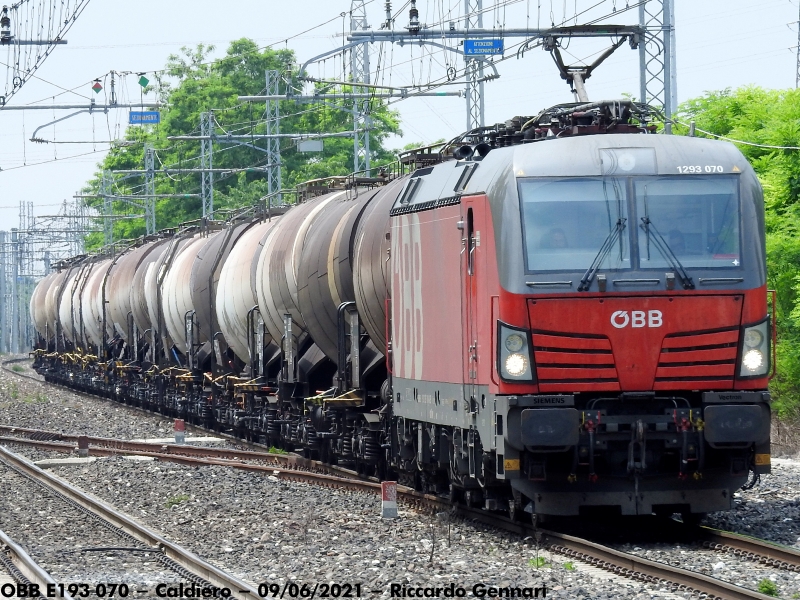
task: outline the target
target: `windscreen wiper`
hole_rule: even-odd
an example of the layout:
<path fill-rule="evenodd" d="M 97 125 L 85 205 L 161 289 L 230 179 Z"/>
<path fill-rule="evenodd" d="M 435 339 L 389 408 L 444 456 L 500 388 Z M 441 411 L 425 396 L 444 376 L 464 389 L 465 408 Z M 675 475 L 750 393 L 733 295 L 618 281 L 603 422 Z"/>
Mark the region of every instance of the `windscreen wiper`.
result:
<path fill-rule="evenodd" d="M 600 266 L 616 243 L 625 227 L 627 219 L 620 218 L 616 221 L 616 225 L 609 234 L 605 240 L 590 266 L 582 278 L 578 287 L 578 291 L 588 291 L 595 276 Z"/>
<path fill-rule="evenodd" d="M 653 244 L 662 256 L 669 264 L 671 268 L 675 271 L 680 279 L 684 289 L 695 289 L 695 285 L 685 269 L 666 241 L 649 218 L 648 216 L 641 217 L 642 225 L 639 226 L 645 231 L 649 244 L 651 240 Z"/>

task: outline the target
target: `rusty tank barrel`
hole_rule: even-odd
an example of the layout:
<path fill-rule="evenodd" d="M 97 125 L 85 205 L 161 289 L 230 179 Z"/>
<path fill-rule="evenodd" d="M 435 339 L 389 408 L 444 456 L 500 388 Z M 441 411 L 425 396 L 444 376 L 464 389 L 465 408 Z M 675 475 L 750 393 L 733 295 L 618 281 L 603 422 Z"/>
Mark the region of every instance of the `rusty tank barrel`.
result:
<path fill-rule="evenodd" d="M 257 223 L 242 233 L 231 250 L 222 267 L 216 292 L 216 300 L 215 304 L 218 323 L 227 343 L 239 359 L 246 363 L 249 359 L 247 321 L 249 312 L 258 304 L 254 273 L 258 258 L 268 235 L 280 220 L 276 218 L 269 221 Z M 264 341 L 265 345 L 272 341 L 272 337 L 268 335 Z"/>
<path fill-rule="evenodd" d="M 46 302 L 47 293 L 58 273 L 54 272 L 48 275 L 38 282 L 31 296 L 29 306 L 30 315 L 37 333 L 44 339 L 53 335 L 52 325 L 48 325 Z"/>
<path fill-rule="evenodd" d="M 90 272 L 87 276 L 80 296 L 81 302 L 80 315 L 83 321 L 83 328 L 87 343 L 97 346 L 103 344 L 103 306 L 102 289 L 103 281 L 111 264 L 111 259 L 106 259 L 93 264 Z"/>
<path fill-rule="evenodd" d="M 284 328 L 284 315 L 292 315 L 292 334 L 299 344 L 303 343 L 307 335 L 306 325 L 298 305 L 298 269 L 307 232 L 316 215 L 332 200 L 344 194 L 344 191 L 312 199 L 289 210 L 280 220 L 273 233 L 267 239 L 259 259 L 256 276 L 258 303 L 266 326 L 273 339 L 282 340 Z"/>
<path fill-rule="evenodd" d="M 188 314 L 194 311 L 190 284 L 192 269 L 198 254 L 208 241 L 211 236 L 207 237 L 201 234 L 197 234 L 179 249 L 167 271 L 162 283 L 161 298 L 164 322 L 166 327 L 166 332 L 177 347 L 179 351 L 186 353 L 188 341 L 186 334 L 185 321 Z M 209 341 L 200 337 L 199 342 Z M 218 236 L 219 232 L 211 235 Z"/>
<path fill-rule="evenodd" d="M 353 265 L 351 252 L 355 230 L 367 206 L 378 195 L 379 190 L 362 191 L 355 199 L 339 193 L 319 211 L 308 229 L 298 270 L 298 305 L 311 338 L 331 361 L 338 363 L 338 308 L 342 303 L 355 301 L 353 282 Z"/>
<path fill-rule="evenodd" d="M 110 272 L 107 280 L 105 293 L 107 302 L 107 311 L 106 316 L 108 327 L 113 334 L 119 335 L 124 341 L 129 342 L 128 323 L 128 315 L 133 312 L 133 290 L 135 282 L 135 277 L 137 270 L 142 263 L 154 250 L 158 246 L 158 242 L 149 242 L 128 251 L 119 258 Z"/>
<path fill-rule="evenodd" d="M 142 334 L 149 330 L 152 334 L 153 323 L 150 318 L 147 301 L 146 282 L 148 273 L 160 259 L 169 246 L 170 239 L 163 239 L 146 245 L 149 250 L 135 269 L 129 292 L 129 300 L 135 325 Z M 151 342 L 152 338 L 148 333 L 148 337 Z"/>
<path fill-rule="evenodd" d="M 230 224 L 221 231 L 209 237 L 206 242 L 200 249 L 191 267 L 190 284 L 192 304 L 199 331 L 199 342 L 205 344 L 216 340 L 220 345 L 220 350 L 224 351 L 227 347 L 228 343 L 223 332 L 219 337 L 220 328 L 215 307 L 217 296 L 216 292 L 222 268 L 231 251 L 241 236 L 253 223 L 250 222 Z M 204 348 L 202 352 L 209 352 L 211 348 Z"/>
<path fill-rule="evenodd" d="M 67 269 L 62 271 L 57 272 L 49 284 L 46 290 L 45 303 L 45 317 L 49 328 L 54 336 L 57 332 L 57 323 L 59 319 L 58 310 L 59 291 L 60 291 L 67 273 Z"/>
<path fill-rule="evenodd" d="M 387 345 L 387 321 L 386 304 L 389 297 L 390 222 L 389 213 L 405 182 L 405 178 L 395 181 L 380 190 L 374 201 L 370 202 L 360 220 L 355 235 L 353 247 L 353 280 L 356 304 L 363 324 L 370 338 L 381 353 L 385 353 Z"/>
<path fill-rule="evenodd" d="M 147 266 L 147 270 L 144 277 L 144 293 L 147 307 L 148 319 L 150 326 L 160 337 L 164 349 L 168 349 L 173 345 L 173 341 L 169 334 L 167 325 L 165 321 L 166 317 L 162 310 L 162 301 L 163 285 L 173 263 L 175 257 L 180 253 L 182 249 L 194 239 L 188 232 L 170 238 L 156 260 Z M 153 340 L 157 339 L 153 336 Z"/>

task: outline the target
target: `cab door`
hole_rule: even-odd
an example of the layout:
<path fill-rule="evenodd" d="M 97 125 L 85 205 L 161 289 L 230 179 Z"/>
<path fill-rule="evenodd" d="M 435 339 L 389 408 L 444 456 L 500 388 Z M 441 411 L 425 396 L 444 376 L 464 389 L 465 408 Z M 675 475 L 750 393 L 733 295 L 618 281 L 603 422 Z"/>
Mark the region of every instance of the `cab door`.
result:
<path fill-rule="evenodd" d="M 479 309 L 480 301 L 479 294 L 485 261 L 481 260 L 482 256 L 480 242 L 483 225 L 483 203 L 481 198 L 466 198 L 462 200 L 463 214 L 462 229 L 462 282 L 463 374 L 465 407 L 471 415 L 473 422 L 478 409 L 477 388 L 481 360 L 485 360 L 489 356 L 482 356 L 479 331 Z"/>

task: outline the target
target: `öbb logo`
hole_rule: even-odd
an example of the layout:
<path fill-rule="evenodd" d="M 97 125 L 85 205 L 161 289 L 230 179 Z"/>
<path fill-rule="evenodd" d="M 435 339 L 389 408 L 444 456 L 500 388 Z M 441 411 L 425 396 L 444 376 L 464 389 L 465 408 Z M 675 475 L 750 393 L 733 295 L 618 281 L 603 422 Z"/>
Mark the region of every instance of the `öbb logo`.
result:
<path fill-rule="evenodd" d="M 646 311 L 615 311 L 611 316 L 610 322 L 614 327 L 619 329 L 627 327 L 629 325 L 633 328 L 641 328 L 645 327 L 656 328 L 661 327 L 663 323 L 663 316 L 661 311 L 655 310 Z"/>

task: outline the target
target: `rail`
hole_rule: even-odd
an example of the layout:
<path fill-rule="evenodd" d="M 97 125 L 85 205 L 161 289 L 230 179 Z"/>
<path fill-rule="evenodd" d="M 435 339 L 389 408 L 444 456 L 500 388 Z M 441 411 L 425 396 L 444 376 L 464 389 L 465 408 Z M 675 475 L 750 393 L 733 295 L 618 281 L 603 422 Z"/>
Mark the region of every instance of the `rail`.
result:
<path fill-rule="evenodd" d="M 7 559 L 11 564 L 7 564 L 6 560 L 1 560 L 6 557 L 0 557 L 0 561 L 8 567 L 11 574 L 20 584 L 32 583 L 38 585 L 40 590 L 46 590 L 49 585 L 56 585 L 56 581 L 51 577 L 49 573 L 36 563 L 32 558 L 22 547 L 17 544 L 4 532 L 0 529 L 0 544 L 6 548 L 7 555 Z M 72 600 L 72 596 L 65 592 L 63 596 L 63 600 Z"/>
<path fill-rule="evenodd" d="M 208 581 L 216 586 L 230 588 L 232 597 L 241 598 L 258 598 L 258 590 L 249 584 L 223 571 L 186 549 L 164 538 L 152 530 L 142 525 L 103 502 L 90 496 L 81 490 L 61 480 L 0 445 L 0 460 L 27 476 L 43 484 L 59 495 L 68 499 L 143 543 L 160 551 L 170 559 L 194 575 Z"/>
<path fill-rule="evenodd" d="M 589 540 L 554 531 L 538 529 L 532 525 L 472 508 L 456 507 L 457 516 L 498 529 L 524 536 L 533 536 L 541 546 L 554 552 L 598 567 L 624 577 L 671 587 L 673 591 L 702 594 L 709 600 L 769 600 L 770 596 L 695 572 L 629 554 Z M 310 472 L 298 471 L 223 459 L 131 450 L 135 454 L 150 455 L 158 459 L 187 464 L 201 464 L 222 465 L 248 470 L 268 472 L 278 478 L 289 479 L 327 487 L 379 494 L 381 485 L 375 481 Z M 735 548 L 747 558 L 761 558 L 772 563 L 794 565 L 793 570 L 800 570 L 800 553 L 767 542 L 701 527 L 703 538 L 708 544 L 719 544 L 720 548 L 709 545 L 712 549 Z M 422 494 L 404 486 L 398 486 L 397 497 L 406 504 L 430 512 L 453 510 L 453 506 L 443 498 Z M 74 446 L 62 442 L 23 440 L 24 444 L 59 445 L 72 452 Z M 119 448 L 90 448 L 90 453 L 120 453 Z M 0 440 L 19 443 L 21 438 L 4 438 Z M 20 359 L 2 362 L 3 369 L 9 363 Z M 13 374 L 21 376 L 25 375 L 8 370 Z"/>

